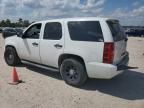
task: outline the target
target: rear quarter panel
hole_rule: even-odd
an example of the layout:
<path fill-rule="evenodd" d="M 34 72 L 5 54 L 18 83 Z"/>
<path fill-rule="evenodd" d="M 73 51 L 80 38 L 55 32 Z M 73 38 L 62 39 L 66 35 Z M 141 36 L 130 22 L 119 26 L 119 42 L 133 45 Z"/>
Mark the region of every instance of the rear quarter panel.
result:
<path fill-rule="evenodd" d="M 95 42 L 81 41 L 77 41 L 71 40 L 67 24 L 70 21 L 64 21 L 65 33 L 65 44 L 64 53 L 73 54 L 77 55 L 83 58 L 85 62 L 86 65 L 91 62 L 102 62 L 103 54 L 103 52 L 104 42 Z M 82 20 L 77 20 L 80 21 Z M 96 21 L 95 19 L 94 21 Z"/>

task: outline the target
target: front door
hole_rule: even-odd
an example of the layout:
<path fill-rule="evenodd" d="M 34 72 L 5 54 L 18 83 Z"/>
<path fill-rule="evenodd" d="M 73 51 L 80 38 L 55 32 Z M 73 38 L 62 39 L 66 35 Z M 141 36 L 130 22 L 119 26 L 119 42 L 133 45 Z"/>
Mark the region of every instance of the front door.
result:
<path fill-rule="evenodd" d="M 20 53 L 20 55 L 23 60 L 29 61 L 37 63 L 40 63 L 39 47 L 40 40 L 39 40 L 41 32 L 40 33 L 41 29 L 41 24 L 35 24 L 33 25 L 26 30 L 23 36 L 19 42 L 19 45 L 21 49 L 20 50 L 21 55 Z"/>

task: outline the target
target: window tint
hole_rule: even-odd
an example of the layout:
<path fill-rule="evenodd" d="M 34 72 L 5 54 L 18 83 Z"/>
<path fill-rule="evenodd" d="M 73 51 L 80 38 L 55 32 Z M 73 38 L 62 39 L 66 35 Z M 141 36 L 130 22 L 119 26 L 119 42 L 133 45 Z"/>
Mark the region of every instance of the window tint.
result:
<path fill-rule="evenodd" d="M 24 35 L 25 38 L 38 39 L 39 39 L 41 27 L 41 24 L 36 24 L 34 25 L 27 30 Z"/>
<path fill-rule="evenodd" d="M 118 21 L 114 20 L 115 21 L 107 21 L 109 27 L 111 31 L 114 41 L 118 41 L 122 40 L 126 38 L 122 27 L 120 25 Z"/>
<path fill-rule="evenodd" d="M 44 35 L 44 39 L 57 40 L 61 39 L 62 35 L 62 27 L 60 23 L 56 22 L 51 22 L 53 23 L 47 23 L 45 26 Z"/>
<path fill-rule="evenodd" d="M 68 27 L 71 39 L 73 40 L 80 41 L 89 41 L 100 42 L 104 41 L 102 31 L 100 25 L 101 24 L 97 21 L 76 21 L 74 22 L 68 22 Z"/>

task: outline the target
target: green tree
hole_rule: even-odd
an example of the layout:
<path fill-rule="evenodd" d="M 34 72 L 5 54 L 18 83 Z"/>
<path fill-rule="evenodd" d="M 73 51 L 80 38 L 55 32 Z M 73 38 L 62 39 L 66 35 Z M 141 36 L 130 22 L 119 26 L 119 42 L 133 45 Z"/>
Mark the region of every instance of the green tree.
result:
<path fill-rule="evenodd" d="M 5 20 L 2 20 L 0 24 L 2 28 L 3 27 L 6 27 L 6 23 Z"/>
<path fill-rule="evenodd" d="M 15 27 L 13 28 L 17 27 L 16 24 L 17 23 L 11 23 L 11 27 Z"/>
<path fill-rule="evenodd" d="M 7 27 L 11 27 L 11 22 L 8 18 L 5 22 L 5 23 Z"/>
<path fill-rule="evenodd" d="M 19 18 L 18 23 L 20 27 L 23 27 L 23 19 L 21 18 Z"/>
<path fill-rule="evenodd" d="M 11 22 L 11 20 L 9 19 L 4 20 L 0 21 L 0 27 L 26 27 L 30 25 L 31 23 L 30 24 L 29 20 L 24 20 L 21 18 L 19 18 L 17 22 Z"/>
<path fill-rule="evenodd" d="M 28 27 L 30 25 L 29 20 L 25 20 L 24 19 L 23 24 L 24 27 Z"/>

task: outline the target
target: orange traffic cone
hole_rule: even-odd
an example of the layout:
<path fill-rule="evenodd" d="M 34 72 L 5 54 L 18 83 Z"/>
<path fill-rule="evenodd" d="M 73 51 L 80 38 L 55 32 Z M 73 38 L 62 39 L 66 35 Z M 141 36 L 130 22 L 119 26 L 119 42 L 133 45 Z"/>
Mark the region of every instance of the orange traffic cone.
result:
<path fill-rule="evenodd" d="M 21 79 L 20 81 L 15 67 L 13 67 L 12 76 L 12 78 L 13 82 L 8 84 L 16 85 L 23 82 L 22 81 Z"/>

